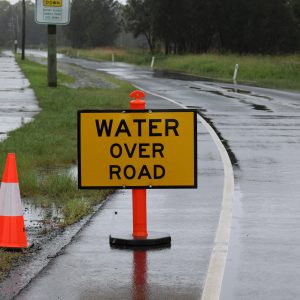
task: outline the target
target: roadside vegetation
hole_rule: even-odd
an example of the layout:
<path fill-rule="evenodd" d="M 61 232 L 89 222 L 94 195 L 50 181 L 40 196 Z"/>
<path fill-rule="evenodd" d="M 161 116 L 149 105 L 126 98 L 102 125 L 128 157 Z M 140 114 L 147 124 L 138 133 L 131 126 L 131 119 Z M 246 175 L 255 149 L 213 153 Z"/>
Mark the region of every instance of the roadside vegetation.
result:
<path fill-rule="evenodd" d="M 8 252 L 1 250 L 0 251 L 0 280 L 3 279 L 5 272 L 9 271 L 13 262 L 21 256 L 21 253 L 19 252 Z"/>
<path fill-rule="evenodd" d="M 248 55 L 226 54 L 198 54 L 193 55 L 189 54 L 177 55 L 160 55 L 155 55 L 155 62 L 154 69 L 178 72 L 194 75 L 213 80 L 219 80 L 232 83 L 232 79 L 235 65 L 239 63 L 239 69 L 237 79 L 237 83 L 244 83 L 264 87 L 300 91 L 300 54 L 288 55 Z M 92 59 L 110 61 L 112 60 L 112 55 L 114 53 L 115 61 L 124 62 L 150 67 L 152 55 L 141 50 L 132 50 L 128 51 L 120 49 L 108 48 L 82 49 L 65 48 L 60 51 L 71 56 Z"/>

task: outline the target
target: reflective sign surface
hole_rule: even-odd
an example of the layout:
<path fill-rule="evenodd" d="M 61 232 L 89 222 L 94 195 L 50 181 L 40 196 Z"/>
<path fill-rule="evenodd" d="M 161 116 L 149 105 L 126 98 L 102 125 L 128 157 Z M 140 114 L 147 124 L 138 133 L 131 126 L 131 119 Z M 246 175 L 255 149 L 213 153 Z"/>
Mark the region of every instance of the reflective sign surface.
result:
<path fill-rule="evenodd" d="M 196 173 L 197 169 L 196 158 L 196 112 L 192 110 L 158 110 L 154 111 L 125 111 L 121 112 L 111 111 L 78 111 L 78 138 L 79 184 L 79 188 L 120 187 L 128 188 L 137 187 L 161 188 L 166 187 L 196 187 Z"/>

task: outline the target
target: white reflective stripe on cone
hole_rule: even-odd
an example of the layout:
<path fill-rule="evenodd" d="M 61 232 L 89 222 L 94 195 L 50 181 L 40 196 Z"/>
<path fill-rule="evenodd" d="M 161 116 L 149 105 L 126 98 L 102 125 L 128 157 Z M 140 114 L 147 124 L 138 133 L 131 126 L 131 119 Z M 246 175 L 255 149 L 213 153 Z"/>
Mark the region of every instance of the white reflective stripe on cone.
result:
<path fill-rule="evenodd" d="M 7 183 L 3 182 L 1 183 L 0 196 L 0 216 L 23 216 L 22 207 L 20 193 L 19 187 L 19 183 Z"/>

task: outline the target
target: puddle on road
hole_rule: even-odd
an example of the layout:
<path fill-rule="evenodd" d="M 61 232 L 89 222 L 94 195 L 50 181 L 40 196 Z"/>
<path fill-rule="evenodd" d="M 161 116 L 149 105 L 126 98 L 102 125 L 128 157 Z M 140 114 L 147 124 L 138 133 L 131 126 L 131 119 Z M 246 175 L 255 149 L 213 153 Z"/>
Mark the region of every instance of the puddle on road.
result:
<path fill-rule="evenodd" d="M 231 96 L 220 91 L 215 91 L 211 90 L 206 92 L 211 93 L 219 96 L 223 96 L 230 99 L 236 99 L 236 97 Z"/>
<path fill-rule="evenodd" d="M 198 106 L 186 106 L 186 107 L 191 109 L 195 109 L 200 112 L 205 113 L 203 112 L 207 112 L 207 110 L 202 107 Z"/>
<path fill-rule="evenodd" d="M 217 95 L 226 97 L 231 98 L 237 98 L 239 94 L 240 95 L 246 95 L 257 98 L 261 98 L 269 100 L 273 100 L 272 98 L 267 96 L 254 93 L 252 91 L 231 87 L 233 88 L 223 86 L 219 87 L 215 87 L 213 85 L 209 85 L 209 88 L 206 88 L 198 86 L 190 86 L 191 89 L 193 89 L 209 93 L 212 93 Z M 231 94 L 233 95 L 228 95 Z"/>
<path fill-rule="evenodd" d="M 221 141 L 226 150 L 228 154 L 233 167 L 238 168 L 239 168 L 239 164 L 238 160 L 233 152 L 230 147 L 228 141 L 224 138 L 223 137 L 221 133 L 216 127 L 211 119 L 205 115 L 205 112 L 207 112 L 207 110 L 200 106 L 187 106 L 187 108 L 189 108 L 196 109 L 198 113 L 213 129 Z"/>
<path fill-rule="evenodd" d="M 257 98 L 262 98 L 268 100 L 273 100 L 273 98 L 268 96 L 263 95 L 254 93 L 251 91 L 238 88 L 234 88 L 226 87 L 223 86 L 222 88 L 226 90 L 228 92 L 236 93 L 239 94 L 250 95 Z"/>
<path fill-rule="evenodd" d="M 266 105 L 254 103 L 250 101 L 245 99 L 240 99 L 242 98 L 238 95 L 243 95 L 254 98 L 261 98 L 265 99 L 272 100 L 272 98 L 262 95 L 259 95 L 252 92 L 252 91 L 235 88 L 221 87 L 221 89 L 210 87 L 212 86 L 206 87 L 190 86 L 191 89 L 199 90 L 199 91 L 212 94 L 219 96 L 225 97 L 231 99 L 236 99 L 240 102 L 249 106 L 253 109 L 256 110 L 268 112 L 272 112 L 273 111 L 266 106 Z"/>
<path fill-rule="evenodd" d="M 210 82 L 213 80 L 203 77 L 199 77 L 199 76 L 183 74 L 175 72 L 160 70 L 155 70 L 153 73 L 153 77 L 159 78 L 172 79 L 184 81 L 203 81 Z M 214 80 L 216 82 L 220 82 L 222 81 Z"/>
<path fill-rule="evenodd" d="M 272 110 L 271 110 L 264 105 L 252 104 L 252 108 L 256 110 L 270 112 L 272 112 Z"/>
<path fill-rule="evenodd" d="M 229 141 L 224 138 L 223 137 L 221 133 L 216 127 L 211 119 L 204 114 L 203 112 L 199 111 L 198 112 L 198 113 L 213 129 L 221 141 L 226 150 L 228 154 L 233 167 L 236 168 L 240 168 L 238 159 L 237 158 L 229 145 Z"/>

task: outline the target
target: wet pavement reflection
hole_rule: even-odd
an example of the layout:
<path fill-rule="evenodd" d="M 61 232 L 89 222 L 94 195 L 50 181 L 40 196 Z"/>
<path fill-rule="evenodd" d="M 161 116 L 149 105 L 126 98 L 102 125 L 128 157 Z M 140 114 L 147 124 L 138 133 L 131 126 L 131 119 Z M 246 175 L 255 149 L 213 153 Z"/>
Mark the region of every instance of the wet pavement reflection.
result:
<path fill-rule="evenodd" d="M 143 250 L 135 250 L 137 251 L 133 251 L 133 281 L 132 279 L 133 285 L 132 287 L 133 291 L 133 300 L 144 300 L 148 299 L 147 294 L 147 251 Z"/>

